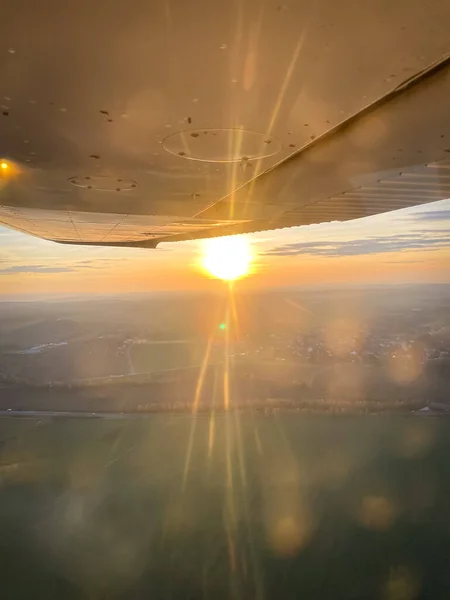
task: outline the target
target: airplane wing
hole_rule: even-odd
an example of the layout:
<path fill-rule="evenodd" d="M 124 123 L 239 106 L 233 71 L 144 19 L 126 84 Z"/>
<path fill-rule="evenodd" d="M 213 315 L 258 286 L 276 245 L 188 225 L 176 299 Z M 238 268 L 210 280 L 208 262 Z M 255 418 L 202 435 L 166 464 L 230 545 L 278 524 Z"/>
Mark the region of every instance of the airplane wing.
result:
<path fill-rule="evenodd" d="M 207 0 L 149 2 L 133 0 L 126 3 L 84 0 L 46 3 L 46 10 L 31 0 L 22 0 L 10 5 L 0 21 L 0 102 L 0 224 L 49 240 L 63 243 L 152 248 L 162 241 L 176 241 L 359 218 L 450 197 L 450 66 L 448 34 L 450 3 L 439 0 L 386 3 L 370 0 L 360 7 L 351 0 L 281 4 L 270 0 L 218 3 Z"/>

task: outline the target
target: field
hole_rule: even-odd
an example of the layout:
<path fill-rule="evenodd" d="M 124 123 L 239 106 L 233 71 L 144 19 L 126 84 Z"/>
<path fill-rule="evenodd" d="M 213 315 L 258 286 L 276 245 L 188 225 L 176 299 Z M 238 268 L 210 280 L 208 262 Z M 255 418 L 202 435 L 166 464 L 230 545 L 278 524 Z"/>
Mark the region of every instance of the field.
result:
<path fill-rule="evenodd" d="M 450 543 L 450 433 L 447 419 L 382 416 L 348 417 L 304 416 L 292 413 L 263 416 L 230 412 L 212 416 L 160 415 L 131 419 L 0 419 L 0 541 L 0 569 L 3 592 L 7 598 L 55 598 L 170 598 L 174 600 L 205 598 L 252 598 L 389 599 L 449 598 L 450 582 L 448 551 Z"/>
<path fill-rule="evenodd" d="M 205 345 L 193 342 L 189 340 L 176 340 L 174 341 L 161 341 L 133 344 L 129 351 L 132 365 L 132 371 L 135 373 L 148 373 L 188 367 L 193 366 L 200 365 L 205 353 Z"/>

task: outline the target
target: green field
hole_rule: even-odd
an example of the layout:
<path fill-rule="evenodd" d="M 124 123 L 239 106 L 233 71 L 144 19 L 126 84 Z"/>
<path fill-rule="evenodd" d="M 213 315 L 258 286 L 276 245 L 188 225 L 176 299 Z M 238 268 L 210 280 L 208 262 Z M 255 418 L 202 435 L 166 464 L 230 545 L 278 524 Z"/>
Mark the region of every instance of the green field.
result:
<path fill-rule="evenodd" d="M 131 419 L 104 420 L 96 419 L 0 419 L 0 567 L 3 598 L 174 599 L 278 599 L 287 598 L 416 600 L 450 598 L 450 429 L 450 421 L 413 417 L 318 417 L 279 413 L 267 417 L 229 412 L 205 417 L 162 415 Z"/>
<path fill-rule="evenodd" d="M 205 345 L 193 342 L 189 340 L 181 340 L 179 341 L 162 341 L 134 344 L 129 351 L 134 373 L 149 373 L 172 369 L 176 369 L 200 365 L 205 355 Z"/>

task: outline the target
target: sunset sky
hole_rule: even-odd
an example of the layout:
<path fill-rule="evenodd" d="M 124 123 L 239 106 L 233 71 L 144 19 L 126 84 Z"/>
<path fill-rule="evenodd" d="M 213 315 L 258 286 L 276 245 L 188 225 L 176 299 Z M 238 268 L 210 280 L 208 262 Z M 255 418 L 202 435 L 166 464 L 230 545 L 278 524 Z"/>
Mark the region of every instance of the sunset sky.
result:
<path fill-rule="evenodd" d="M 254 256 L 252 275 L 238 283 L 242 287 L 256 289 L 292 285 L 389 283 L 402 282 L 439 282 L 450 283 L 450 199 L 440 202 L 350 222 L 299 227 L 249 235 Z M 157 250 L 92 247 L 61 245 L 39 239 L 0 226 L 0 297 L 22 296 L 30 298 L 37 294 L 60 294 L 142 292 L 157 290 L 204 290 L 217 288 L 218 282 L 210 280 L 199 266 L 203 247 L 201 241 L 169 244 L 162 244 Z"/>

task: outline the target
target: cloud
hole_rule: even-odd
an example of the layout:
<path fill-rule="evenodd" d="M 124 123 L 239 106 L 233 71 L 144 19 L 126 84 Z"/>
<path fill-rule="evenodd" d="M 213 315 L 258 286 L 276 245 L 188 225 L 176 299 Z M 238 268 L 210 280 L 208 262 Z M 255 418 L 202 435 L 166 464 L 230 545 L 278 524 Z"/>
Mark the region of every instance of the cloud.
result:
<path fill-rule="evenodd" d="M 47 267 L 40 265 L 19 265 L 13 266 L 0 270 L 0 274 L 32 273 L 47 273 L 47 274 L 71 272 L 75 270 L 75 269 L 67 267 Z"/>
<path fill-rule="evenodd" d="M 127 259 L 121 258 L 92 258 L 94 259 L 90 259 L 79 261 L 78 260 L 77 265 L 91 265 L 95 266 L 101 263 L 115 263 L 122 262 Z"/>
<path fill-rule="evenodd" d="M 366 255 L 383 253 L 398 252 L 405 250 L 428 250 L 440 247 L 450 247 L 450 233 L 441 237 L 432 237 L 429 232 L 420 231 L 409 234 L 401 234 L 389 236 L 382 236 L 371 238 L 351 240 L 309 241 L 292 243 L 270 249 L 263 254 L 271 256 L 289 256 L 301 254 L 306 254 L 329 257 Z"/>
<path fill-rule="evenodd" d="M 450 220 L 450 209 L 445 209 L 443 210 L 439 210 L 423 212 L 419 212 L 413 213 L 408 216 L 408 220 L 421 221 L 439 221 Z"/>

